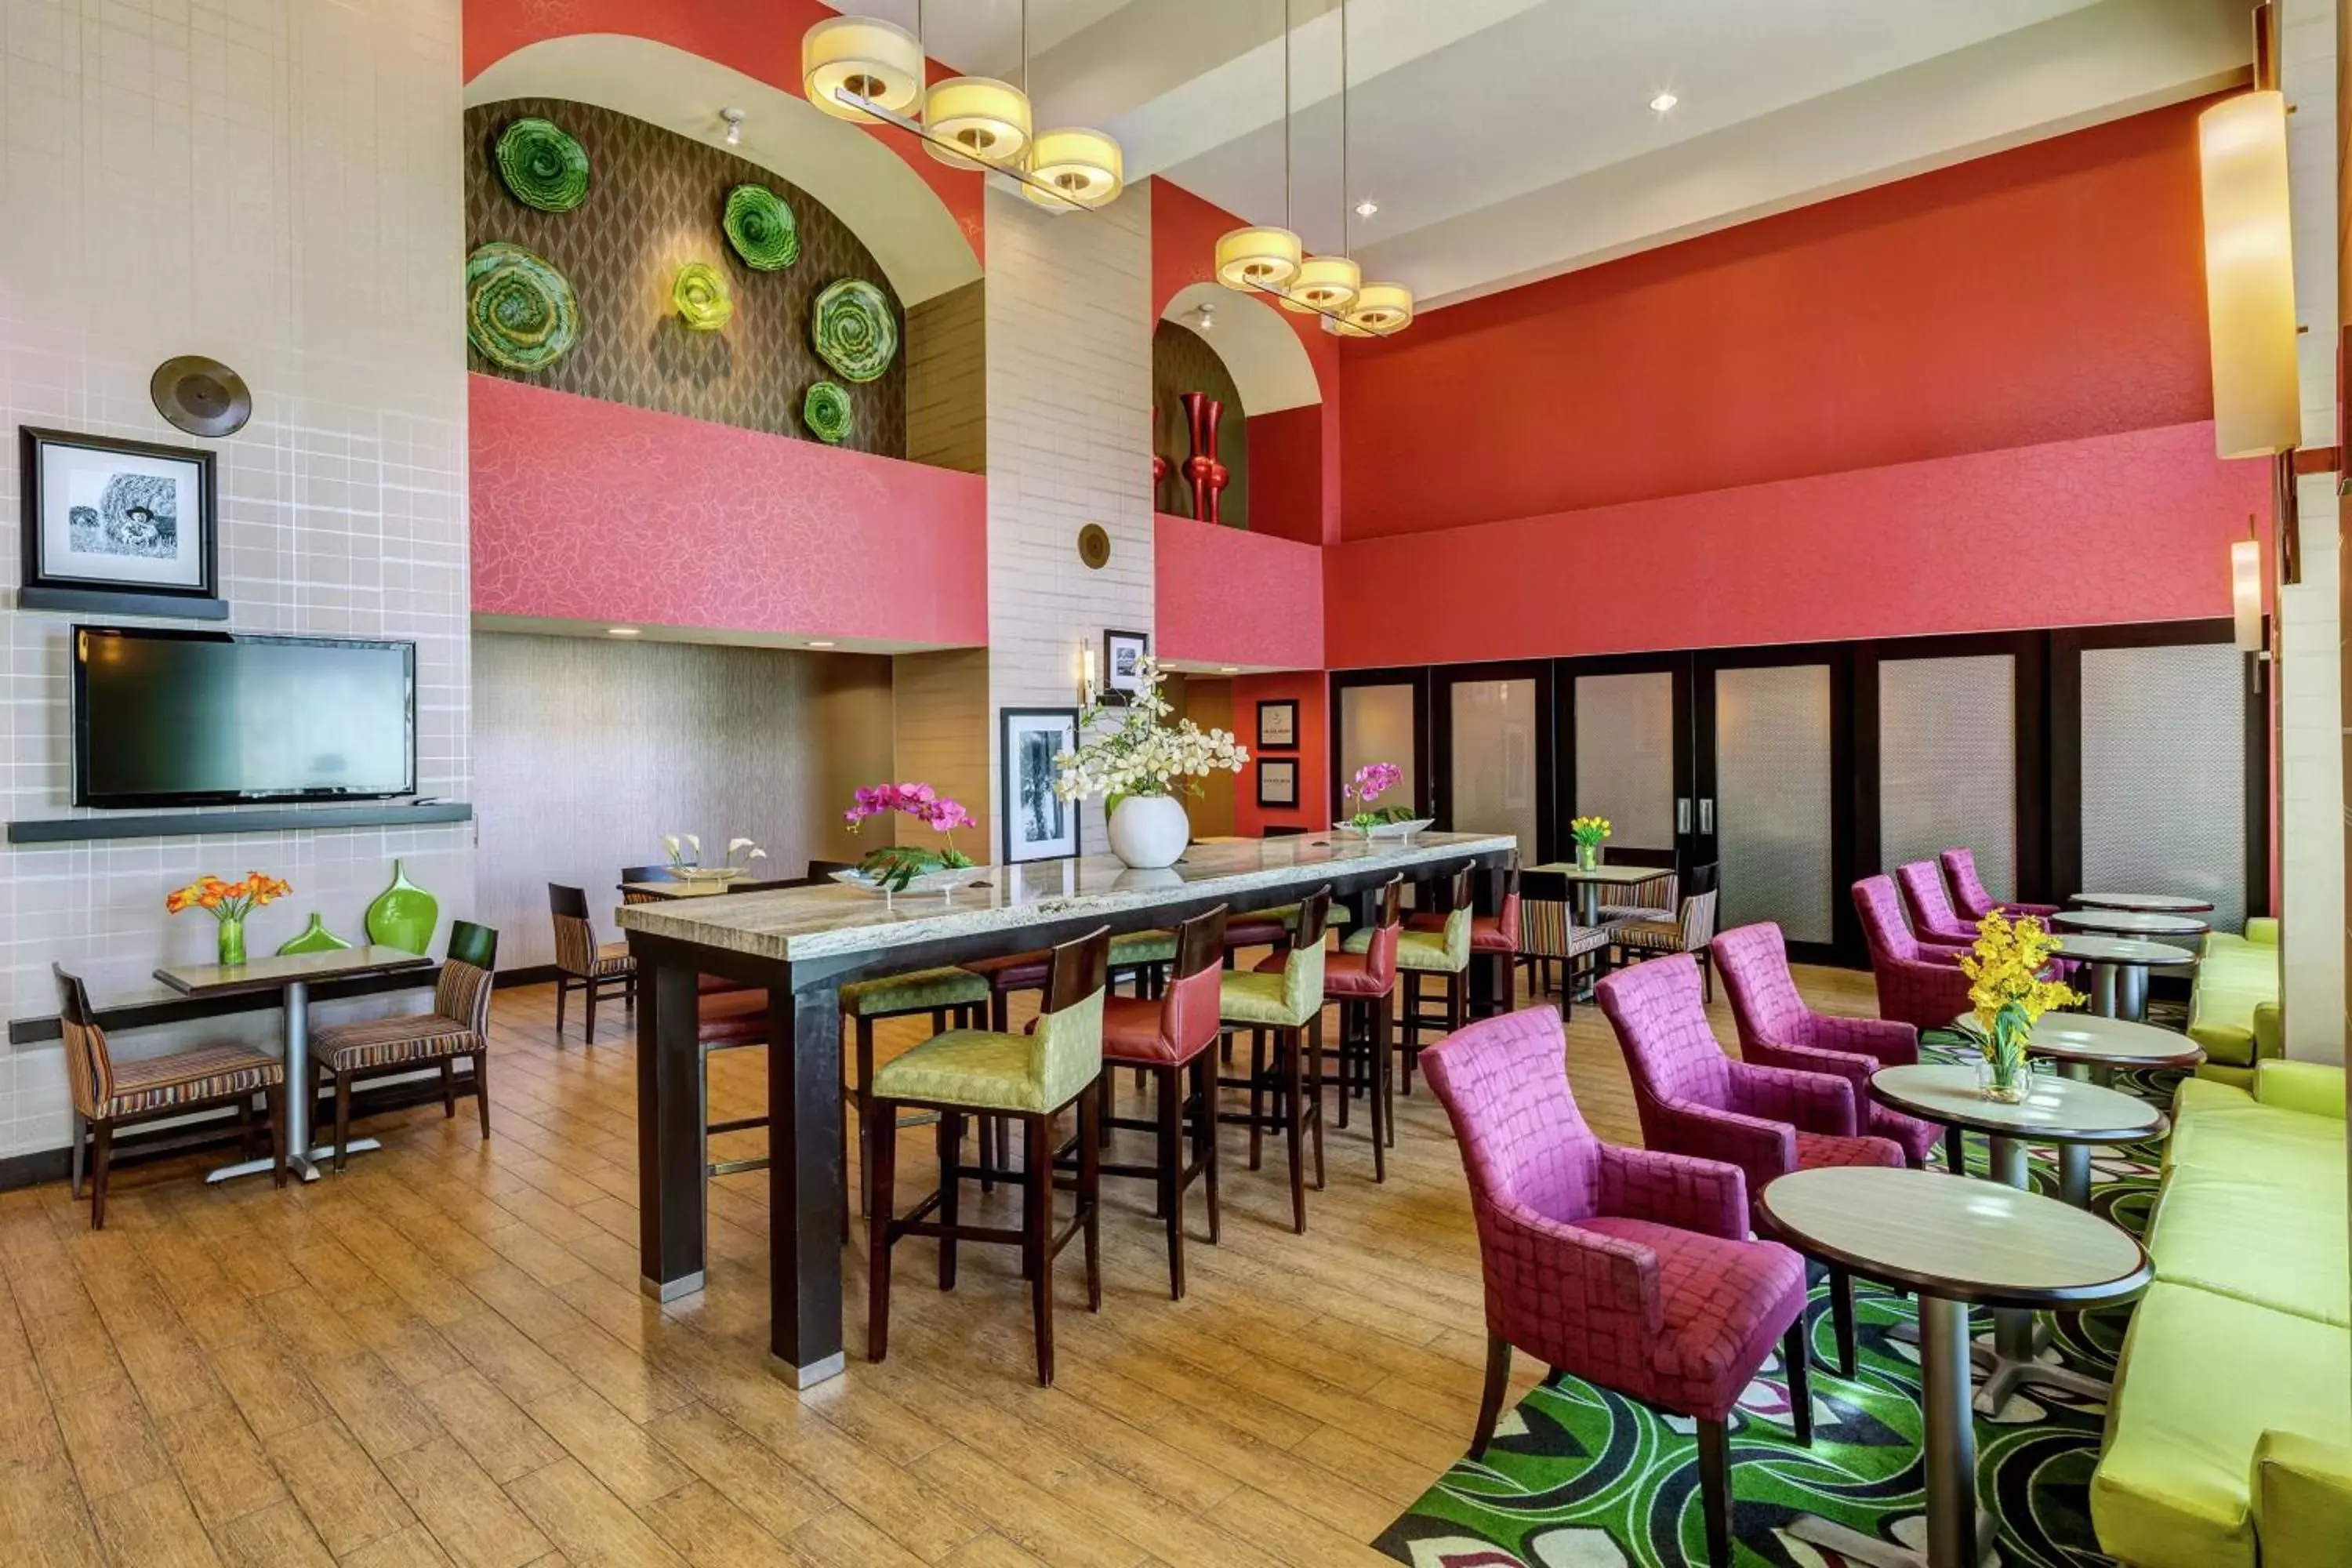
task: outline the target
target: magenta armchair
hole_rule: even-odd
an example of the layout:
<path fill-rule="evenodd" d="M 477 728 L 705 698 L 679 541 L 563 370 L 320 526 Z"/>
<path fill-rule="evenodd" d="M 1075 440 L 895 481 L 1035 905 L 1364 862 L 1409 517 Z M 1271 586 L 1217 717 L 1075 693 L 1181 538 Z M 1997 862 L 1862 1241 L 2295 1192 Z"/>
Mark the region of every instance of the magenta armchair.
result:
<path fill-rule="evenodd" d="M 1909 1024 L 1921 1030 L 1948 1027 L 1959 1014 L 1969 1010 L 1969 981 L 1958 965 L 1958 950 L 1923 943 L 1914 937 L 1904 919 L 1894 883 L 1883 874 L 1855 882 L 1852 890 L 1869 948 L 1881 1017 Z"/>
<path fill-rule="evenodd" d="M 1918 1029 L 1899 1021 L 1814 1014 L 1799 994 L 1789 965 L 1783 934 L 1776 924 L 1758 923 L 1722 933 L 1711 943 L 1716 966 L 1723 976 L 1738 1029 L 1742 1059 L 1762 1066 L 1841 1076 L 1852 1086 L 1857 1106 L 1866 1116 L 1862 1131 L 1896 1142 L 1910 1166 L 1923 1167 L 1940 1133 L 1935 1125 L 1869 1100 L 1869 1076 L 1882 1066 L 1915 1064 L 1918 1055 Z"/>
<path fill-rule="evenodd" d="M 1979 935 L 1973 920 L 1964 921 L 1956 911 L 1947 893 L 1942 871 L 1934 861 L 1916 861 L 1898 867 L 1895 875 L 1913 931 L 1923 942 L 1971 949 Z"/>
<path fill-rule="evenodd" d="M 1778 1340 L 1786 1358 L 1795 1436 L 1811 1446 L 1811 1411 L 1803 1340 L 1804 1265 L 1780 1244 L 1746 1240 L 1749 1203 L 1742 1173 L 1732 1164 L 1603 1144 L 1583 1122 L 1567 1080 L 1563 1026 L 1551 1009 L 1528 1009 L 1469 1025 L 1424 1054 L 1423 1066 L 1462 1148 L 1481 1249 L 1489 1342 L 1486 1383 L 1471 1457 L 1481 1457 L 1493 1440 L 1515 1346 L 1552 1367 L 1696 1422 L 1709 1561 L 1730 1563 L 1730 1485 L 1727 1419 Z"/>
<path fill-rule="evenodd" d="M 1994 901 L 1982 883 L 1970 849 L 1952 847 L 1940 852 L 1938 860 L 1950 886 L 1958 913 L 1969 921 L 1979 920 L 1996 908 L 2011 918 L 2030 915 L 2045 918 L 2060 911 L 2058 906 L 2012 901 L 2004 903 Z"/>

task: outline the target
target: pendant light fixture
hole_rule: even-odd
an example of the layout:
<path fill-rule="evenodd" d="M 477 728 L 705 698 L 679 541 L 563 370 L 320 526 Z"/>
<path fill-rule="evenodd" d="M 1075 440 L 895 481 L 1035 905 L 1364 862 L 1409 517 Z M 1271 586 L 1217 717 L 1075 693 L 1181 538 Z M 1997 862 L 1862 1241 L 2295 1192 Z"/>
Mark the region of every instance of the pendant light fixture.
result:
<path fill-rule="evenodd" d="M 1298 236 L 1288 226 L 1291 181 L 1290 140 L 1291 35 L 1289 0 L 1283 0 L 1283 124 L 1285 223 L 1283 226 L 1245 226 L 1224 233 L 1217 242 L 1214 258 L 1217 280 L 1227 288 L 1244 292 L 1283 292 L 1297 279 L 1303 261 L 1303 247 Z"/>
<path fill-rule="evenodd" d="M 876 18 L 843 16 L 816 23 L 803 38 L 803 89 L 808 103 L 830 116 L 856 123 L 878 123 L 880 118 L 841 96 L 845 93 L 895 114 L 911 113 L 922 100 L 925 73 L 924 54 L 917 38 L 894 24 Z"/>
<path fill-rule="evenodd" d="M 1031 143 L 1028 169 L 1032 180 L 1022 183 L 1023 194 L 1034 204 L 1050 208 L 1066 203 L 1087 208 L 1103 206 L 1117 197 L 1124 188 L 1122 149 L 1109 134 L 1087 128 L 1062 128 L 1040 132 Z"/>
<path fill-rule="evenodd" d="M 1031 105 L 1025 93 L 1007 81 L 986 77 L 954 77 L 931 85 L 925 99 L 926 150 L 939 161 L 967 169 L 997 168 L 1018 164 L 1029 148 L 1032 127 Z"/>
<path fill-rule="evenodd" d="M 1283 308 L 1293 312 L 1321 314 L 1328 320 L 1343 319 L 1354 303 L 1362 286 L 1360 268 L 1348 253 L 1348 57 L 1345 0 L 1339 0 L 1339 95 L 1342 135 L 1341 164 L 1339 184 L 1342 245 L 1339 256 L 1307 256 L 1281 301 Z"/>

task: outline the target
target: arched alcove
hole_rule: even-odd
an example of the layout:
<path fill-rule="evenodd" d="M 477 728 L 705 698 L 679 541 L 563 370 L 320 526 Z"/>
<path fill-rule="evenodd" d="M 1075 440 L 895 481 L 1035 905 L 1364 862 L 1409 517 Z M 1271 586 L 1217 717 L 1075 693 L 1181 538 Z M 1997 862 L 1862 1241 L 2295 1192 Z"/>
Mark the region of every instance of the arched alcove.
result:
<path fill-rule="evenodd" d="M 1250 416 L 1256 416 L 1319 403 L 1323 398 L 1312 362 L 1290 323 L 1276 307 L 1259 299 L 1203 281 L 1176 291 L 1161 313 L 1161 319 L 1198 331 L 1202 305 L 1212 308 L 1213 324 L 1206 337 L 1229 373 Z"/>
<path fill-rule="evenodd" d="M 1153 450 L 1170 463 L 1155 503 L 1165 512 L 1194 514 L 1193 490 L 1182 469 L 1192 451 L 1192 436 L 1181 397 L 1188 392 L 1203 392 L 1221 403 L 1216 455 L 1228 472 L 1228 483 L 1218 499 L 1219 521 L 1228 526 L 1314 542 L 1322 535 L 1322 395 L 1313 363 L 1293 324 L 1265 300 L 1202 282 L 1177 291 L 1155 325 L 1153 343 Z"/>

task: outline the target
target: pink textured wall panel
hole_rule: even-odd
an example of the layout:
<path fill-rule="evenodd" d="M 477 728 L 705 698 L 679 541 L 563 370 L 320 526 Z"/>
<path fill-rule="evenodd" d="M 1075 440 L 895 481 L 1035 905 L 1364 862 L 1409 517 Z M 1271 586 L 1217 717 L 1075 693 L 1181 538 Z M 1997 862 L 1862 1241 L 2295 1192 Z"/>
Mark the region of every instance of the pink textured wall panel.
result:
<path fill-rule="evenodd" d="M 1163 658 L 1283 668 L 1319 669 L 1323 662 L 1323 552 L 1319 546 L 1157 513 L 1155 546 L 1157 651 Z"/>
<path fill-rule="evenodd" d="M 2266 465 L 2216 460 L 2210 423 L 2200 422 L 1339 544 L 1326 550 L 1328 664 L 1337 668 L 1918 635 L 2226 616 L 2230 611 L 2226 548 L 2269 503 Z"/>
<path fill-rule="evenodd" d="M 473 603 L 475 613 L 971 645 L 986 643 L 986 480 L 982 478 L 473 374 L 469 377 Z"/>

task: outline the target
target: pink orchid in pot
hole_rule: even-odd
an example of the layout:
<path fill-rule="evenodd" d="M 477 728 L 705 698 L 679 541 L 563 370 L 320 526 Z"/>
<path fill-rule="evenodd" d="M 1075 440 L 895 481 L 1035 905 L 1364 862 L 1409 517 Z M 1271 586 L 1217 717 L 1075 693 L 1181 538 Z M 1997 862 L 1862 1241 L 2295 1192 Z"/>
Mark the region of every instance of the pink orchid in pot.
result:
<path fill-rule="evenodd" d="M 1343 802 L 1352 802 L 1355 808 L 1344 826 L 1366 837 L 1409 837 L 1430 825 L 1430 819 L 1416 818 L 1410 805 L 1374 807 L 1371 802 L 1402 784 L 1403 773 L 1397 763 L 1382 762 L 1361 765 L 1343 791 Z"/>
<path fill-rule="evenodd" d="M 1146 657 L 1136 663 L 1138 683 L 1116 724 L 1055 758 L 1055 793 L 1066 802 L 1099 796 L 1109 802 L 1108 836 L 1113 854 L 1129 868 L 1150 870 L 1172 866 L 1190 842 L 1190 823 L 1179 793 L 1202 793 L 1198 780 L 1215 771 L 1241 772 L 1250 755 L 1233 735 L 1221 729 L 1202 730 L 1188 719 L 1167 724 L 1173 707 L 1161 694 L 1157 661 Z M 1106 715 L 1099 703 L 1087 707 L 1077 727 L 1082 737 Z"/>
<path fill-rule="evenodd" d="M 872 817 L 898 815 L 908 817 L 941 837 L 937 848 L 919 843 L 886 845 L 866 852 L 856 871 L 835 873 L 835 880 L 889 897 L 902 891 L 947 893 L 968 881 L 974 862 L 953 845 L 953 829 L 977 826 L 976 818 L 958 802 L 920 783 L 886 784 L 859 787 L 845 816 L 850 831 L 856 834 Z"/>

